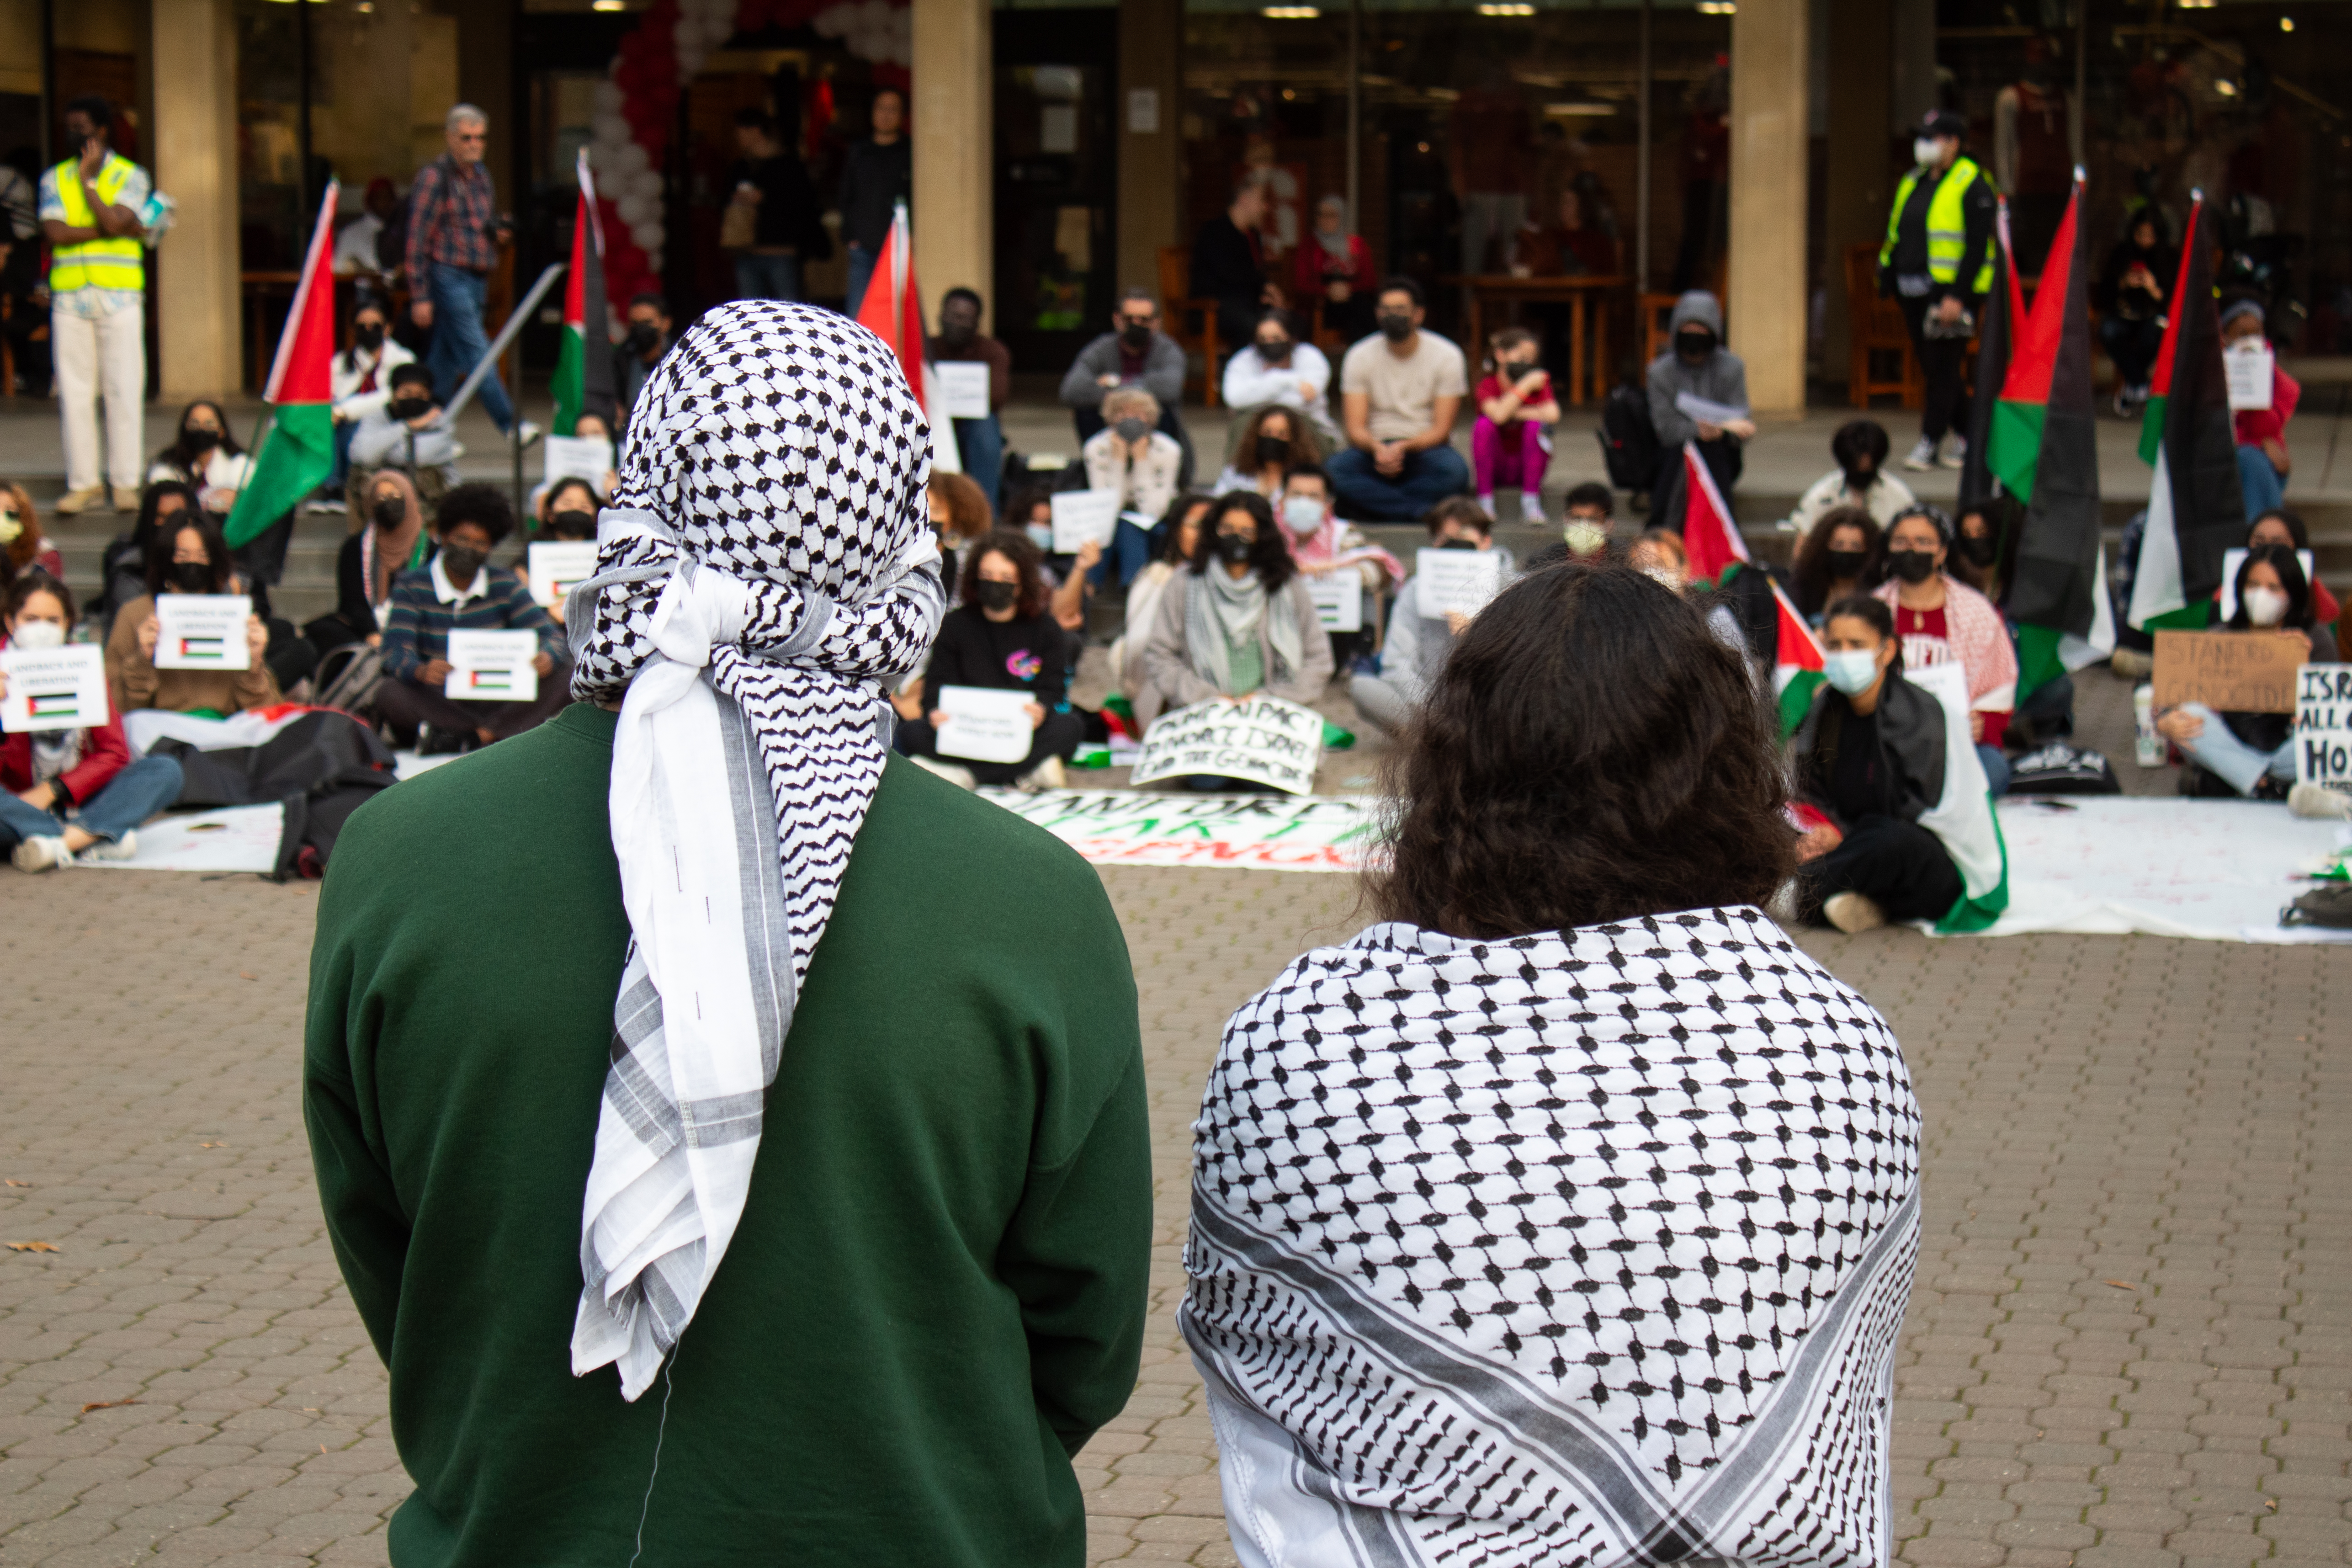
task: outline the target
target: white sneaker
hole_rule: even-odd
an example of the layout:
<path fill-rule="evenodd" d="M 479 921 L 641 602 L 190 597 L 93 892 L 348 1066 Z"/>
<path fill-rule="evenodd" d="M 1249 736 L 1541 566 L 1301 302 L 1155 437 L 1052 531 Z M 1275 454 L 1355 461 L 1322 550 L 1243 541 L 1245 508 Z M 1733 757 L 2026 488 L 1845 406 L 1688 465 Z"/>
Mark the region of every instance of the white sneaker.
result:
<path fill-rule="evenodd" d="M 1547 521 L 1540 494 L 1537 492 L 1523 492 L 1521 500 L 1521 512 L 1520 521 L 1523 525 L 1542 526 Z"/>
<path fill-rule="evenodd" d="M 1907 469 L 1919 472 L 1932 471 L 1936 463 L 1936 443 L 1922 437 L 1903 460 L 1903 466 Z"/>
<path fill-rule="evenodd" d="M 921 757 L 912 757 L 908 759 L 926 771 L 963 789 L 969 790 L 977 789 L 977 778 L 969 769 L 959 764 Z"/>
<path fill-rule="evenodd" d="M 2352 797 L 2312 782 L 2297 782 L 2289 789 L 2287 803 L 2291 814 L 2299 817 L 2344 820 L 2352 820 Z"/>
<path fill-rule="evenodd" d="M 1950 438 L 1949 449 L 1937 460 L 1940 467 L 1949 469 L 1959 469 L 1965 468 L 1967 456 L 1967 443 L 1964 437 L 1955 436 Z"/>
<path fill-rule="evenodd" d="M 1878 928 L 1886 924 L 1886 917 L 1882 908 L 1867 896 L 1850 890 L 1833 894 L 1824 900 L 1822 909 L 1822 915 L 1833 927 L 1843 932 L 1853 934 Z"/>
<path fill-rule="evenodd" d="M 520 424 L 519 443 L 521 447 L 530 448 L 542 437 L 543 431 L 535 422 L 525 420 Z"/>
<path fill-rule="evenodd" d="M 134 858 L 139 848 L 136 830 L 126 830 L 117 841 L 100 839 L 84 848 L 77 858 L 82 861 L 128 861 Z"/>
<path fill-rule="evenodd" d="M 1014 780 L 1013 788 L 1030 794 L 1061 790 L 1066 787 L 1066 778 L 1061 758 L 1050 755 L 1034 768 Z"/>
<path fill-rule="evenodd" d="M 18 843 L 12 854 L 12 863 L 18 871 L 36 873 L 68 864 L 71 857 L 61 836 L 36 836 L 26 837 Z"/>

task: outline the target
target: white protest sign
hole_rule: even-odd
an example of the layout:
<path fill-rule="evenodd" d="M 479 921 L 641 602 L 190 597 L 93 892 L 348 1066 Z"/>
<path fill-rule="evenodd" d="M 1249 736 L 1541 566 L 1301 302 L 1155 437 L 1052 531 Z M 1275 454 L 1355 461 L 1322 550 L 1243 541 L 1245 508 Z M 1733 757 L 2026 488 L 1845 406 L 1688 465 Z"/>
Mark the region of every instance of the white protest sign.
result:
<path fill-rule="evenodd" d="M 947 685 L 940 688 L 940 705 L 947 721 L 938 729 L 934 743 L 940 755 L 989 763 L 1012 763 L 1026 760 L 1035 735 L 1026 710 L 1035 700 L 1028 690 Z"/>
<path fill-rule="evenodd" d="M 2223 353 L 2228 405 L 2231 410 L 2266 410 L 2272 407 L 2273 383 L 2274 354 L 2268 344 L 2258 340 Z"/>
<path fill-rule="evenodd" d="M 1677 393 L 1675 405 L 1677 410 L 1696 423 L 1720 426 L 1735 421 L 1745 421 L 1748 416 L 1748 409 L 1700 397 L 1689 391 Z"/>
<path fill-rule="evenodd" d="M 2305 664 L 2300 672 L 2294 733 L 2297 783 L 2314 783 L 2341 793 L 2352 794 L 2352 664 Z"/>
<path fill-rule="evenodd" d="M 982 419 L 990 416 L 990 367 L 985 362 L 937 362 L 930 367 L 938 405 L 936 416 L 952 419 Z"/>
<path fill-rule="evenodd" d="M 527 567 L 532 598 L 544 607 L 561 602 L 573 586 L 594 574 L 597 545 L 593 542 L 535 542 L 529 545 Z"/>
<path fill-rule="evenodd" d="M 1319 621 L 1327 631 L 1349 633 L 1362 631 L 1362 579 L 1355 566 L 1345 566 L 1328 572 L 1307 574 L 1306 580 L 1308 595 L 1316 608 Z"/>
<path fill-rule="evenodd" d="M 1452 611 L 1475 616 L 1500 591 L 1503 557 L 1498 552 L 1423 548 L 1417 552 L 1416 573 L 1420 584 L 1416 594 L 1423 614 L 1438 618 Z"/>
<path fill-rule="evenodd" d="M 1113 539 L 1120 510 L 1118 491 L 1106 489 L 1057 492 L 1051 497 L 1054 553 L 1073 555 L 1089 541 L 1107 548 Z"/>
<path fill-rule="evenodd" d="M 250 668 L 246 629 L 251 612 L 249 597 L 236 595 L 191 595 L 166 593 L 156 595 L 153 602 L 159 630 L 153 662 L 156 668 L 194 668 L 241 671 Z"/>
<path fill-rule="evenodd" d="M 1261 696 L 1237 700 L 1212 699 L 1161 716 L 1149 730 L 1131 782 L 1139 785 L 1187 775 L 1225 776 L 1262 784 L 1297 795 L 1312 792 L 1322 749 L 1323 720 L 1313 710 L 1282 700 Z"/>
<path fill-rule="evenodd" d="M 602 494 L 608 475 L 614 469 L 613 443 L 604 437 L 544 437 L 544 480 L 551 485 L 560 479 L 575 477 L 584 479 Z"/>
<path fill-rule="evenodd" d="M 2220 624 L 2226 625 L 2234 616 L 2238 606 L 2237 576 L 2249 552 L 2245 547 L 2226 550 L 2223 557 L 2220 605 Z M 2314 580 L 2315 559 L 2312 551 L 2302 550 L 2295 552 L 2307 583 Z"/>
<path fill-rule="evenodd" d="M 538 675 L 533 663 L 539 650 L 537 634 L 529 630 L 505 631 L 453 629 L 448 635 L 446 657 L 451 668 L 445 682 L 445 694 L 454 700 L 489 701 L 531 701 L 538 698 Z"/>
<path fill-rule="evenodd" d="M 110 714 L 103 648 L 91 643 L 39 650 L 15 648 L 0 652 L 0 676 L 6 678 L 5 696 L 0 699 L 0 731 L 15 733 L 103 726 Z"/>

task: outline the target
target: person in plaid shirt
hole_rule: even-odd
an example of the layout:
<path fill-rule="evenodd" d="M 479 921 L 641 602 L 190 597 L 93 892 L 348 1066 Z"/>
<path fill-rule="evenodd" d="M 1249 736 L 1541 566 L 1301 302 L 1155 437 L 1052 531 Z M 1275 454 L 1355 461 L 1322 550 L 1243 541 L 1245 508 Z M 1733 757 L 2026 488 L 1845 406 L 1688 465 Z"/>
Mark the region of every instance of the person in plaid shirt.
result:
<path fill-rule="evenodd" d="M 488 347 L 483 315 L 488 271 L 496 262 L 499 239 L 511 226 L 494 213 L 494 185 L 483 161 L 487 140 L 487 116 L 479 108 L 462 102 L 450 110 L 444 124 L 448 151 L 419 171 L 412 187 L 405 260 L 415 324 L 433 331 L 425 363 L 433 374 L 436 400 L 446 405 Z M 503 434 L 511 432 L 516 415 L 506 390 L 494 369 L 479 387 L 480 402 Z M 521 432 L 526 446 L 541 434 L 536 426 L 525 421 Z"/>

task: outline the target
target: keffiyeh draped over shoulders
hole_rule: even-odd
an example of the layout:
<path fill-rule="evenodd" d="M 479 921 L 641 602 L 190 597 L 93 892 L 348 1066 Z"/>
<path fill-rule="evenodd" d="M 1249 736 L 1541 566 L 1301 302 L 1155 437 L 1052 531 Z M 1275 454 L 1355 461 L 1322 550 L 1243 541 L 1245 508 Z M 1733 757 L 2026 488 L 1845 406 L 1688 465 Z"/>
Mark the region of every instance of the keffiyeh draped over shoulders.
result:
<path fill-rule="evenodd" d="M 1209 1386 L 1229 1520 L 1244 1564 L 1321 1568 L 1373 1564 L 1632 1565 L 1719 1559 L 1796 1568 L 1874 1568 L 1891 1554 L 1888 1447 L 1892 1357 L 1918 1247 L 1917 1110 L 1898 1047 L 1879 1016 L 1753 910 L 1709 910 L 1497 942 L 1472 942 L 1394 923 L 1304 956 L 1231 1019 L 1196 1126 L 1190 1292 L 1179 1318 Z"/>
<path fill-rule="evenodd" d="M 633 407 L 617 493 L 598 524 L 598 574 L 574 590 L 567 613 L 577 699 L 622 701 L 611 783 L 611 826 L 632 938 L 615 1007 L 615 1036 L 583 1213 L 583 1291 L 571 1349 L 575 1374 L 615 1363 L 628 1399 L 643 1393 L 692 1316 L 740 1216 L 780 1050 L 886 759 L 888 688 L 921 658 L 944 610 L 928 516 L 929 428 L 889 349 L 868 330 L 821 309 L 745 300 L 709 313 L 662 358 Z"/>

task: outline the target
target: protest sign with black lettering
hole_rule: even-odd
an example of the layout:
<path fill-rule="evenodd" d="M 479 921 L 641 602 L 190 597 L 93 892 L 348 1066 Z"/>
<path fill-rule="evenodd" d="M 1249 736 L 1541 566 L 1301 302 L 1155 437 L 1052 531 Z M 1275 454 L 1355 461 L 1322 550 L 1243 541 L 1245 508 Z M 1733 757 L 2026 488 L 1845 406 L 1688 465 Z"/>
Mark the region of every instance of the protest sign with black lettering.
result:
<path fill-rule="evenodd" d="M 2158 709 L 2199 701 L 2218 711 L 2291 713 L 2296 710 L 2297 671 L 2309 657 L 2310 644 L 2304 633 L 2158 631 L 2154 639 L 2153 699 Z"/>
<path fill-rule="evenodd" d="M 1131 782 L 1139 785 L 1187 775 L 1223 776 L 1259 783 L 1297 795 L 1312 792 L 1322 747 L 1323 720 L 1314 710 L 1282 700 L 1260 696 L 1241 700 L 1212 699 L 1161 716 L 1149 730 Z"/>
<path fill-rule="evenodd" d="M 1055 493 L 1051 499 L 1054 552 L 1073 555 L 1088 542 L 1108 547 L 1114 535 L 1120 509 L 1120 493 L 1112 489 L 1085 489 Z"/>
<path fill-rule="evenodd" d="M 551 485 L 565 478 L 583 478 L 600 491 L 614 468 L 613 442 L 600 437 L 544 437 L 544 480 Z"/>
<path fill-rule="evenodd" d="M 531 597 L 543 607 L 561 603 L 572 587 L 594 574 L 597 547 L 593 542 L 551 541 L 532 542 L 528 549 L 528 570 Z"/>
<path fill-rule="evenodd" d="M 1353 633 L 1362 630 L 1362 578 L 1357 567 L 1349 565 L 1326 572 L 1307 574 L 1305 579 L 1310 599 L 1316 606 L 1319 621 L 1328 632 Z"/>
<path fill-rule="evenodd" d="M 2274 353 L 2267 343 L 2256 340 L 2242 344 L 2223 353 L 2227 403 L 2231 411 L 2267 410 L 2272 407 L 2274 382 Z"/>
<path fill-rule="evenodd" d="M 251 614 L 250 598 L 240 595 L 195 595 L 164 593 L 152 600 L 159 631 L 152 664 L 158 668 L 189 668 L 240 671 L 248 668 L 247 621 Z"/>
<path fill-rule="evenodd" d="M 451 668 L 445 683 L 445 694 L 454 700 L 489 701 L 531 701 L 538 698 L 538 675 L 533 662 L 539 651 L 537 633 L 527 631 L 470 630 L 454 629 L 448 634 L 446 657 Z"/>
<path fill-rule="evenodd" d="M 2306 664 L 2300 671 L 2294 733 L 2297 782 L 2319 784 L 2342 793 L 2352 794 L 2352 664 Z"/>
<path fill-rule="evenodd" d="M 1500 591 L 1504 556 L 1497 552 L 1423 548 L 1416 552 L 1417 598 L 1423 614 L 1436 618 L 1452 612 L 1475 616 Z"/>
<path fill-rule="evenodd" d="M 941 756 L 999 763 L 1019 763 L 1028 757 L 1035 733 L 1027 710 L 1035 699 L 1028 690 L 942 685 L 939 703 L 946 721 L 936 732 L 935 746 Z"/>
<path fill-rule="evenodd" d="M 937 416 L 955 419 L 984 419 L 990 416 L 990 366 L 984 362 L 937 362 L 929 368 L 940 405 L 936 411 Z"/>
<path fill-rule="evenodd" d="M 104 726 L 110 712 L 103 649 L 96 644 L 73 644 L 47 649 L 13 648 L 0 652 L 0 676 L 5 677 L 5 695 L 0 698 L 0 730 L 14 734 Z"/>

